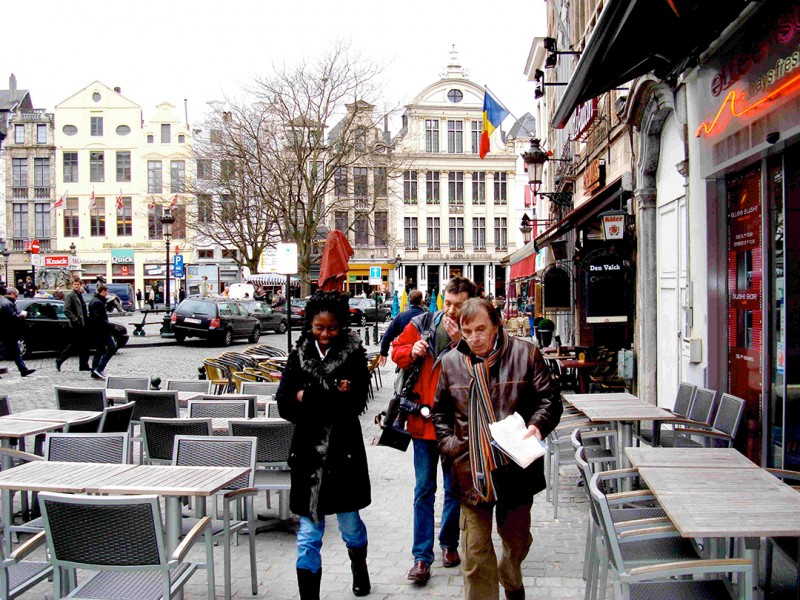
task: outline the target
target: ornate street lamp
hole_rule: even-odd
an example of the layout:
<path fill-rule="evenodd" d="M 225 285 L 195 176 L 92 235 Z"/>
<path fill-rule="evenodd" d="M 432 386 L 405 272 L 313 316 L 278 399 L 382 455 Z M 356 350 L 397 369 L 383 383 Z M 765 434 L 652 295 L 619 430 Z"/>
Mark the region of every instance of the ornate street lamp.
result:
<path fill-rule="evenodd" d="M 160 220 L 162 224 L 162 231 L 165 242 L 166 253 L 165 274 L 166 283 L 165 288 L 165 307 L 168 312 L 170 308 L 170 244 L 172 236 L 172 228 L 176 218 L 173 216 L 170 208 L 166 207 L 163 212 L 162 216 Z"/>
<path fill-rule="evenodd" d="M 528 170 L 529 185 L 534 195 L 538 195 L 547 198 L 556 205 L 568 207 L 572 207 L 572 194 L 569 192 L 544 192 L 538 191 L 541 185 L 544 165 L 547 161 L 568 162 L 572 162 L 567 159 L 552 159 L 547 152 L 541 148 L 539 139 L 533 137 L 529 150 L 521 154 Z"/>
<path fill-rule="evenodd" d="M 523 235 L 523 240 L 526 245 L 530 242 L 532 229 L 531 221 L 526 212 L 522 217 L 521 222 L 520 230 Z"/>
<path fill-rule="evenodd" d="M 7 247 L 5 239 L 0 238 L 0 254 L 3 256 L 4 260 L 5 275 L 4 280 L 7 286 L 8 284 L 8 263 L 10 252 Z"/>

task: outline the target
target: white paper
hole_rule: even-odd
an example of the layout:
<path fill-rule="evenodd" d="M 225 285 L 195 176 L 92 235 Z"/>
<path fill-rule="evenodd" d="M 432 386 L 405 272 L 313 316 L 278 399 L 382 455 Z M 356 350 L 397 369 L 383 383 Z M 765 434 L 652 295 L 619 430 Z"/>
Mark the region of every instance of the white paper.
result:
<path fill-rule="evenodd" d="M 543 444 L 534 435 L 523 440 L 523 436 L 527 433 L 527 427 L 521 415 L 515 413 L 500 421 L 488 425 L 494 444 L 498 447 L 521 467 L 525 468 L 545 454 L 545 448 Z"/>

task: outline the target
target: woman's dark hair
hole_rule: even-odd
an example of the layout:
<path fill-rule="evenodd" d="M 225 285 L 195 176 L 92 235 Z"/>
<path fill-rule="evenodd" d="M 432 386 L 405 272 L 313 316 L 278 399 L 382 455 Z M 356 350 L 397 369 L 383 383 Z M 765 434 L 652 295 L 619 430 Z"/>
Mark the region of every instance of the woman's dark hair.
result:
<path fill-rule="evenodd" d="M 305 308 L 305 322 L 304 327 L 305 331 L 310 331 L 313 318 L 318 314 L 323 313 L 329 313 L 335 317 L 341 330 L 347 330 L 348 328 L 350 314 L 349 309 L 349 295 L 337 292 L 316 292 L 307 302 Z"/>

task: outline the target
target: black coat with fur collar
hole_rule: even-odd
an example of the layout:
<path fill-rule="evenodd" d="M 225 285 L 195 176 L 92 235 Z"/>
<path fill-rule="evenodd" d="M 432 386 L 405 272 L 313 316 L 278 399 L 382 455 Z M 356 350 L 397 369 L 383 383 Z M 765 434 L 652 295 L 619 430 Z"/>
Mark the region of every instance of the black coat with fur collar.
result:
<path fill-rule="evenodd" d="M 370 374 L 367 367 L 366 353 L 358 336 L 346 330 L 328 351 L 324 361 L 320 357 L 311 333 L 304 334 L 290 354 L 276 395 L 280 416 L 296 424 L 289 460 L 291 471 L 290 507 L 293 513 L 311 518 L 317 523 L 323 515 L 355 511 L 367 506 L 372 502 L 367 461 L 359 417 L 366 409 Z M 339 392 L 338 380 L 349 380 L 351 384 L 349 392 Z M 302 402 L 297 402 L 296 395 L 299 390 L 304 390 Z"/>

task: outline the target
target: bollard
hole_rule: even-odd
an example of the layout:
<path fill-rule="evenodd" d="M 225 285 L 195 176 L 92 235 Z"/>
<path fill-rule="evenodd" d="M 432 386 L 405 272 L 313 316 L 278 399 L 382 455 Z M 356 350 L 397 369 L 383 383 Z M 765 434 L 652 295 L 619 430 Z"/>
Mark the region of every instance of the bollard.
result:
<path fill-rule="evenodd" d="M 370 344 L 369 327 L 365 327 L 364 332 L 365 345 L 367 346 L 371 345 Z"/>

